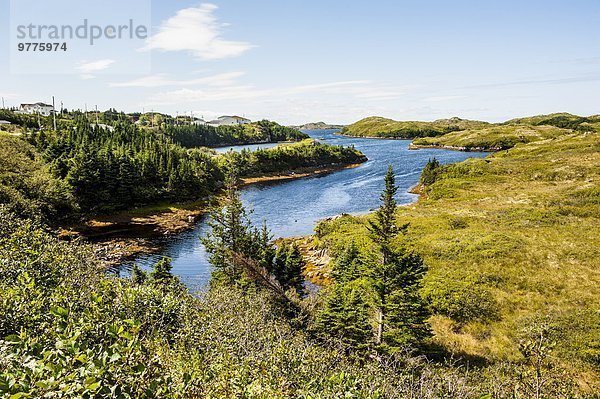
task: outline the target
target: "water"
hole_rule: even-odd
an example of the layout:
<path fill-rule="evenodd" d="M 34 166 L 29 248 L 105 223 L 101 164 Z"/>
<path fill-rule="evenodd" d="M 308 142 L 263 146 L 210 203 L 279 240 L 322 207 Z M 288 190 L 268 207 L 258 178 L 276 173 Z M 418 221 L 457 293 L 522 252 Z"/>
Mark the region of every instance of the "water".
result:
<path fill-rule="evenodd" d="M 358 167 L 335 172 L 327 175 L 310 177 L 279 183 L 275 182 L 255 185 L 243 189 L 241 196 L 246 207 L 254 210 L 250 217 L 258 226 L 265 220 L 275 237 L 310 235 L 319 220 L 344 213 L 357 214 L 369 212 L 379 206 L 379 196 L 383 188 L 383 179 L 389 164 L 393 165 L 399 190 L 396 198 L 399 204 L 411 203 L 417 196 L 406 192 L 417 183 L 421 172 L 429 159 L 435 157 L 443 164 L 458 162 L 470 157 L 484 157 L 487 153 L 463 152 L 433 149 L 408 150 L 409 140 L 390 140 L 351 138 L 335 135 L 336 130 L 306 131 L 310 136 L 328 144 L 341 145 L 353 145 L 368 157 L 369 161 Z M 160 253 L 140 256 L 133 261 L 147 269 L 163 255 L 173 259 L 173 271 L 193 290 L 205 287 L 210 277 L 211 267 L 207 260 L 207 254 L 198 237 L 207 234 L 208 228 L 205 217 L 199 220 L 195 228 L 168 239 Z"/>

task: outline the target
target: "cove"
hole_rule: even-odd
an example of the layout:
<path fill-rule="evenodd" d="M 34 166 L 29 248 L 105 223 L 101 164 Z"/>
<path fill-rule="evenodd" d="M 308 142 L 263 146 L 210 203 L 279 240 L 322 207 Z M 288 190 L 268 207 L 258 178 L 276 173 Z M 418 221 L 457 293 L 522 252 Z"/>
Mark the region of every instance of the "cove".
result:
<path fill-rule="evenodd" d="M 274 237 L 286 237 L 310 235 L 319 220 L 344 213 L 359 214 L 371 211 L 379 206 L 379 197 L 383 187 L 383 178 L 389 164 L 393 165 L 399 190 L 396 199 L 399 204 L 406 204 L 415 201 L 417 196 L 407 191 L 418 182 L 421 171 L 429 159 L 435 157 L 443 164 L 459 162 L 471 157 L 484 157 L 490 153 L 453 151 L 431 148 L 409 151 L 410 140 L 393 140 L 344 137 L 336 134 L 338 130 L 311 130 L 305 132 L 314 138 L 332 145 L 353 145 L 368 157 L 369 161 L 355 168 L 342 170 L 319 176 L 314 176 L 281 182 L 255 184 L 242 189 L 241 196 L 246 208 L 252 211 L 250 218 L 259 227 L 265 220 Z M 142 255 L 123 265 L 123 270 L 136 263 L 146 270 L 164 255 L 172 258 L 173 272 L 192 290 L 200 290 L 207 286 L 212 271 L 205 249 L 198 238 L 208 233 L 207 215 L 199 220 L 194 229 L 163 239 L 160 252 Z M 229 147 L 235 150 L 254 149 L 275 144 Z"/>

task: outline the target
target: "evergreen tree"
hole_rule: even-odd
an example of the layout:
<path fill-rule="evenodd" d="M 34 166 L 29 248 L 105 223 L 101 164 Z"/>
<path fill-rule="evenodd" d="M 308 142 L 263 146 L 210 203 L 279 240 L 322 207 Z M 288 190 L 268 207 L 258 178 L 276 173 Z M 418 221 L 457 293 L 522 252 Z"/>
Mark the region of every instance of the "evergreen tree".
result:
<path fill-rule="evenodd" d="M 354 241 L 346 246 L 336 258 L 333 266 L 332 275 L 336 284 L 341 284 L 352 281 L 360 277 L 363 271 L 363 263 L 360 257 L 359 251 Z"/>
<path fill-rule="evenodd" d="M 136 264 L 134 264 L 132 268 L 131 278 L 133 283 L 137 285 L 141 285 L 145 283 L 147 276 L 145 272 Z"/>
<path fill-rule="evenodd" d="M 326 299 L 324 307 L 318 314 L 316 320 L 316 327 L 323 335 L 335 337 L 350 349 L 358 350 L 367 348 L 371 343 L 373 335 L 372 327 L 369 321 L 369 305 L 365 299 L 367 296 L 363 287 L 359 284 L 335 284 Z"/>
<path fill-rule="evenodd" d="M 382 349 L 393 350 L 401 346 L 418 344 L 428 333 L 426 322 L 428 315 L 418 292 L 421 280 L 426 270 L 425 266 L 419 256 L 393 248 L 393 240 L 407 228 L 408 223 L 398 227 L 395 219 L 396 205 L 394 197 L 397 191 L 393 169 L 390 165 L 385 177 L 385 188 L 381 196 L 382 204 L 375 215 L 375 221 L 370 222 L 369 230 L 374 241 L 378 244 L 381 256 L 372 269 L 373 286 L 377 295 L 377 326 L 375 338 L 375 343 Z"/>
<path fill-rule="evenodd" d="M 260 260 L 261 244 L 264 238 L 251 224 L 240 198 L 237 188 L 237 180 L 235 174 L 230 174 L 227 178 L 226 199 L 226 206 L 212 213 L 210 223 L 211 231 L 202 241 L 210 255 L 209 260 L 216 269 L 220 277 L 226 277 L 231 281 L 239 280 L 242 276 L 242 270 L 233 262 L 235 254 L 258 261 Z"/>
<path fill-rule="evenodd" d="M 427 186 L 433 184 L 435 181 L 441 165 L 439 161 L 435 158 L 428 160 L 428 162 L 424 168 L 421 175 L 420 180 L 422 184 Z"/>
<path fill-rule="evenodd" d="M 305 263 L 298 247 L 296 244 L 289 245 L 283 244 L 279 246 L 276 252 L 275 259 L 275 267 L 273 273 L 275 277 L 284 289 L 295 289 L 298 294 L 302 296 L 304 293 L 304 278 L 302 273 Z"/>
<path fill-rule="evenodd" d="M 161 283 L 166 282 L 173 278 L 171 271 L 172 269 L 171 258 L 167 257 L 163 257 L 163 258 L 153 265 L 153 270 L 150 274 L 153 281 Z"/>

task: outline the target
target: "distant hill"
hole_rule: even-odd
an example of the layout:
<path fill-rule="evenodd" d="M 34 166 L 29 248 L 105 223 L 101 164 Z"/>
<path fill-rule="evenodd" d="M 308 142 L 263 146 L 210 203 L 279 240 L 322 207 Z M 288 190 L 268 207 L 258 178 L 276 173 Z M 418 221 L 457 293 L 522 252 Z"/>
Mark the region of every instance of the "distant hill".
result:
<path fill-rule="evenodd" d="M 573 133 L 573 129 L 566 129 L 548 125 L 535 126 L 529 125 L 505 124 L 507 125 L 493 125 L 480 129 L 470 129 L 452 132 L 441 136 L 433 137 L 415 138 L 411 144 L 411 148 L 420 148 L 435 147 L 468 151 L 498 151 L 511 148 L 520 143 L 528 143 L 548 139 L 552 139 Z"/>
<path fill-rule="evenodd" d="M 307 123 L 303 125 L 295 126 L 290 126 L 290 127 L 303 130 L 315 130 L 336 129 L 340 129 L 344 128 L 344 125 L 326 124 L 328 123 L 322 122 L 313 122 L 311 123 Z"/>
<path fill-rule="evenodd" d="M 553 114 L 530 116 L 531 117 L 516 118 L 503 123 L 508 125 L 521 124 L 525 124 L 537 126 L 544 125 L 549 125 L 563 128 L 583 130 L 594 130 L 592 129 L 585 129 L 586 125 L 600 122 L 600 117 L 599 115 L 584 117 L 568 113 L 553 113 Z"/>
<path fill-rule="evenodd" d="M 386 118 L 374 116 L 366 118 L 347 126 L 343 128 L 341 134 L 356 137 L 371 137 L 409 139 L 420 137 L 427 137 L 443 135 L 450 132 L 469 129 L 483 128 L 491 125 L 487 122 L 467 120 L 456 117 L 446 119 L 442 119 L 431 122 L 413 121 L 397 121 Z"/>

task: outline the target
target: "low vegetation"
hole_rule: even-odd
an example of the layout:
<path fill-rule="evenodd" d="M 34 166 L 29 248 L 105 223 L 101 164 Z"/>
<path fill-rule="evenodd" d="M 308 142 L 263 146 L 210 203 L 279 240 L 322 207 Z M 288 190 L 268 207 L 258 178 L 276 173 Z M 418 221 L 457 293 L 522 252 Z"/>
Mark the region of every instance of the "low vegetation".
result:
<path fill-rule="evenodd" d="M 575 132 L 589 132 L 600 131 L 600 116 L 583 117 L 566 113 L 552 114 L 513 119 L 503 123 L 493 124 L 484 122 L 465 120 L 458 118 L 443 119 L 432 122 L 401 122 L 379 117 L 369 117 L 348 126 L 341 133 L 349 136 L 402 139 L 414 139 L 411 145 L 413 148 L 424 147 L 435 147 L 469 151 L 498 151 L 511 148 L 517 144 L 552 138 Z"/>
<path fill-rule="evenodd" d="M 520 143 L 528 143 L 534 141 L 556 138 L 571 133 L 572 130 L 560 128 L 548 125 L 535 126 L 527 125 L 501 125 L 488 127 L 481 129 L 456 131 L 435 137 L 427 137 L 414 139 L 411 145 L 414 147 L 440 147 L 468 151 L 475 151 L 479 150 L 490 151 L 498 151 L 511 148 Z"/>
<path fill-rule="evenodd" d="M 458 118 L 443 119 L 432 122 L 408 121 L 395 121 L 390 119 L 379 117 L 368 117 L 345 127 L 341 130 L 341 134 L 356 137 L 375 137 L 379 138 L 412 139 L 418 137 L 439 136 L 450 132 L 468 129 L 482 128 L 490 125 L 486 122 L 466 120 Z"/>
<path fill-rule="evenodd" d="M 521 344 L 525 333 L 536 326 L 543 326 L 547 339 L 555 345 L 549 358 L 554 368 L 566 370 L 582 389 L 591 392 L 599 390 L 600 347 L 597 340 L 600 335 L 600 277 L 598 270 L 600 235 L 594 233 L 600 230 L 600 207 L 598 183 L 600 176 L 600 136 L 596 133 L 572 133 L 517 146 L 482 159 L 472 159 L 456 164 L 443 166 L 432 159 L 423 176 L 423 197 L 416 205 L 399 208 L 397 218 L 409 223 L 401 244 L 421 255 L 429 270 L 425 276 L 421 293 L 433 313 L 430 321 L 434 334 L 432 342 L 459 357 L 469 357 L 488 362 L 510 361 L 517 362 L 526 360 Z M 317 230 L 318 245 L 329 249 L 339 260 L 351 244 L 356 246 L 359 257 L 368 257 L 377 246 L 369 232 L 369 225 L 375 216 L 356 217 L 346 216 L 319 224 Z"/>
<path fill-rule="evenodd" d="M 299 141 L 309 136 L 293 128 L 282 126 L 274 122 L 264 120 L 259 122 L 242 125 L 213 127 L 208 125 L 168 125 L 160 130 L 175 143 L 187 148 L 202 147 L 212 147 L 286 141 Z"/>
<path fill-rule="evenodd" d="M 250 177 L 279 172 L 292 171 L 303 168 L 310 168 L 354 164 L 365 162 L 367 158 L 359 151 L 353 147 L 335 146 L 320 143 L 312 139 L 307 139 L 298 143 L 282 145 L 272 148 L 253 151 L 245 150 L 238 152 L 230 151 L 220 157 L 225 164 L 234 168 L 241 177 Z"/>

